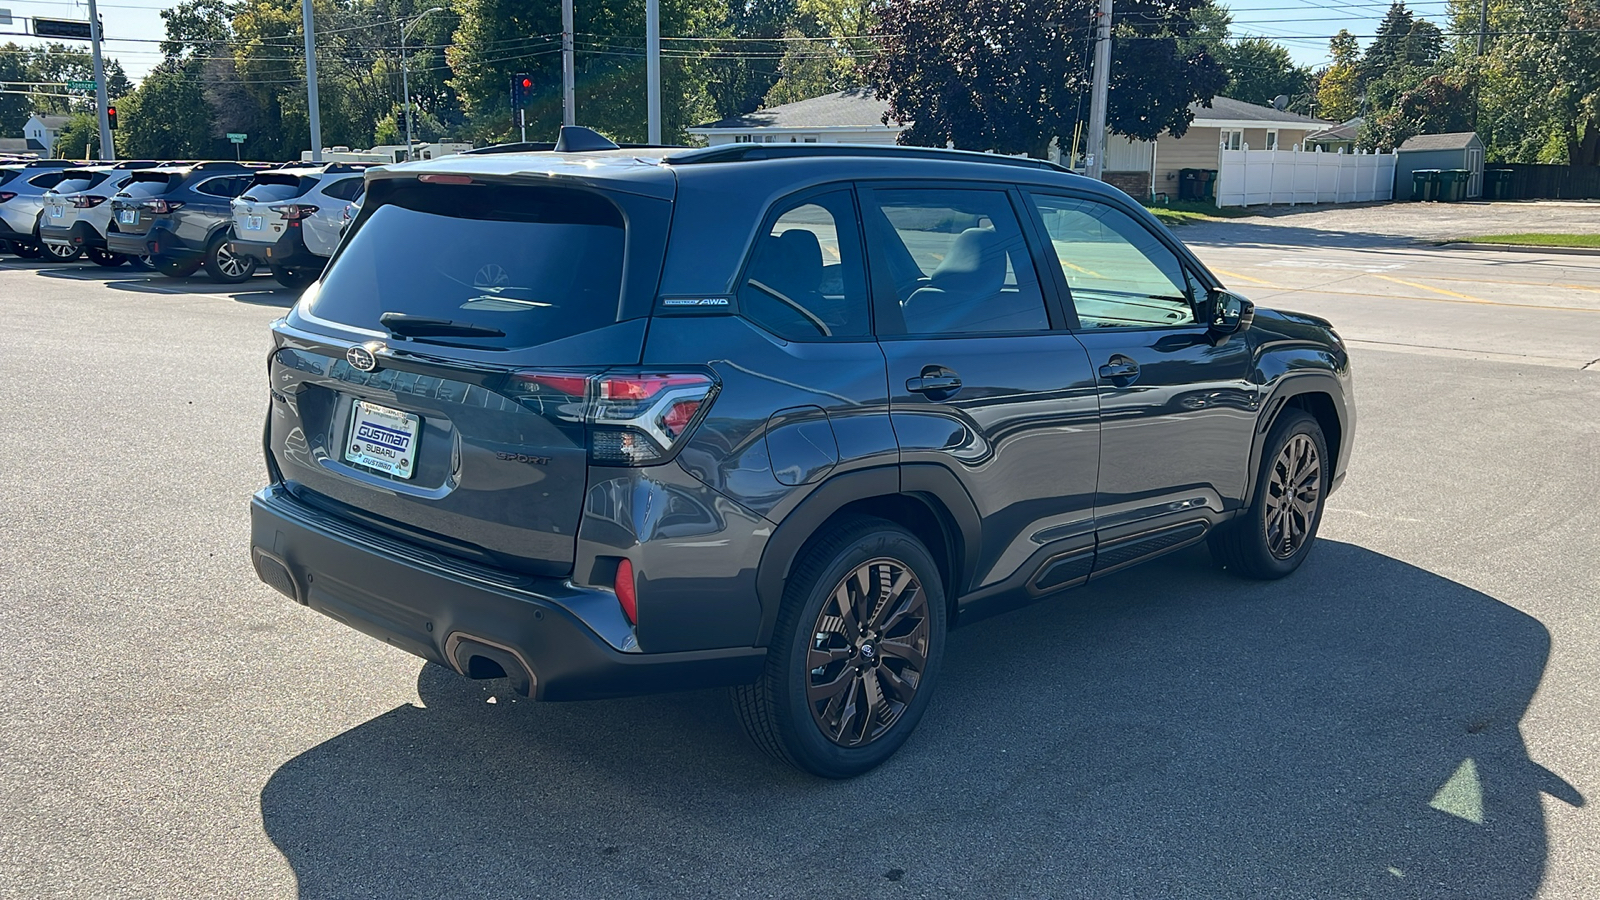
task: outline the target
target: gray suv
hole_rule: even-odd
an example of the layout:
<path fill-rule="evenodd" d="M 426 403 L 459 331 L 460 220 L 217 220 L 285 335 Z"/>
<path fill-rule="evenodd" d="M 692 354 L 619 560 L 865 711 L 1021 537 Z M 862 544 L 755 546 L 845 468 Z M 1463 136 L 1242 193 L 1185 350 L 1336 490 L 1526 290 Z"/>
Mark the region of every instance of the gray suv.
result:
<path fill-rule="evenodd" d="M 1038 161 L 948 151 L 815 145 L 620 150 L 583 129 L 566 129 L 556 151 L 457 156 L 369 171 L 364 205 L 326 273 L 273 328 L 265 448 L 269 485 L 253 497 L 253 562 L 262 581 L 318 612 L 470 678 L 505 678 L 530 698 L 567 701 L 728 684 L 757 746 L 819 776 L 850 777 L 881 763 L 903 743 L 930 701 L 949 628 L 1050 595 L 1203 540 L 1226 569 L 1257 579 L 1289 575 L 1311 550 L 1326 497 L 1343 479 L 1355 428 L 1349 356 L 1326 320 L 1258 308 L 1230 291 L 1138 204 L 1116 190 Z"/>

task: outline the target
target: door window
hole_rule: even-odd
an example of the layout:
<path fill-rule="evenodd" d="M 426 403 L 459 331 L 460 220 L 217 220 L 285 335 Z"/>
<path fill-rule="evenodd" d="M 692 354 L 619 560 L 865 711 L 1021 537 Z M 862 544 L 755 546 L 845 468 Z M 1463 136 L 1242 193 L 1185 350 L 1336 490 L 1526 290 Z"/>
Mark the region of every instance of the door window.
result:
<path fill-rule="evenodd" d="M 783 205 L 759 237 L 738 293 L 741 314 L 777 335 L 791 341 L 865 337 L 871 334 L 866 285 L 855 206 L 849 190 L 836 190 Z"/>
<path fill-rule="evenodd" d="M 869 241 L 876 269 L 881 266 L 892 289 L 893 303 L 886 305 L 902 314 L 905 333 L 925 335 L 1049 330 L 1049 319 L 1028 248 L 1008 194 L 997 190 L 880 189 L 870 192 Z"/>
<path fill-rule="evenodd" d="M 1099 202 L 1059 197 L 1035 196 L 1031 199 L 1036 206 L 1056 257 L 1062 268 L 1080 323 L 1084 329 L 1186 325 L 1196 324 L 1189 280 L 1176 254 L 1131 216 Z"/>

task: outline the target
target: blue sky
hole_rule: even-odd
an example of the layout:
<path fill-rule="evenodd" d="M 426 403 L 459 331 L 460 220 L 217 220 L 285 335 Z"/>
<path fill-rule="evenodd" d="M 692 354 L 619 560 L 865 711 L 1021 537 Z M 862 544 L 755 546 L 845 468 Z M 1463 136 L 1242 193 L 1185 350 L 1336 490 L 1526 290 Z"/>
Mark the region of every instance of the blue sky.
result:
<path fill-rule="evenodd" d="M 1267 36 L 1281 42 L 1299 63 L 1316 66 L 1328 62 L 1328 37 L 1344 27 L 1367 42 L 1390 4 L 1385 0 L 1237 0 L 1228 4 L 1234 16 L 1234 34 Z M 138 79 L 161 58 L 156 44 L 164 34 L 159 11 L 175 4 L 158 0 L 109 0 L 98 5 L 107 31 L 106 53 L 119 59 L 132 77 Z M 0 0 L 0 8 L 10 8 L 15 23 L 10 27 L 0 26 L 0 31 L 21 31 L 17 17 L 34 15 L 64 18 L 87 18 L 87 7 L 67 0 Z M 1447 28 L 1447 2 L 1441 0 L 1407 3 L 1415 13 Z M 0 40 L 27 42 L 26 38 L 0 35 Z"/>

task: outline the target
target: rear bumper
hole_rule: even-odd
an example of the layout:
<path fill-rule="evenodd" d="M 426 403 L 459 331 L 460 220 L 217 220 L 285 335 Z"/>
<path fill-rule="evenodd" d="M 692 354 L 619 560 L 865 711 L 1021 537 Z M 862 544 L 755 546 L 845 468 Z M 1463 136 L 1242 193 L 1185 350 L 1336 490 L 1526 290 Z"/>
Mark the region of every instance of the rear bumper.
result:
<path fill-rule="evenodd" d="M 152 236 L 148 234 L 130 234 L 119 232 L 111 232 L 106 235 L 105 243 L 107 251 L 134 257 L 142 256 L 151 253 L 149 246 Z"/>
<path fill-rule="evenodd" d="M 106 249 L 111 252 L 137 257 L 147 254 L 159 260 L 187 261 L 199 259 L 204 253 L 204 247 L 193 247 L 169 230 L 155 224 L 145 234 L 129 234 L 114 232 L 106 235 Z"/>
<path fill-rule="evenodd" d="M 760 676 L 765 650 L 750 647 L 651 654 L 618 648 L 619 635 L 604 622 L 617 605 L 610 593 L 581 589 L 556 579 L 538 579 L 489 571 L 379 537 L 295 500 L 282 487 L 268 487 L 252 497 L 252 561 L 261 580 L 327 616 L 406 651 L 470 676 L 487 674 L 473 658 L 498 663 L 521 690 L 537 700 L 579 700 L 748 683 Z M 609 642 L 594 626 L 611 634 Z"/>
<path fill-rule="evenodd" d="M 80 220 L 67 227 L 58 227 L 41 224 L 39 231 L 41 240 L 50 243 L 67 244 L 88 248 L 105 248 L 106 240 L 88 223 Z"/>
<path fill-rule="evenodd" d="M 236 253 L 252 257 L 269 266 L 283 268 L 302 268 L 319 270 L 325 265 L 326 260 L 310 252 L 304 244 L 301 228 L 290 228 L 275 242 L 258 241 L 233 237 L 232 242 Z M 233 234 L 238 234 L 236 227 Z"/>

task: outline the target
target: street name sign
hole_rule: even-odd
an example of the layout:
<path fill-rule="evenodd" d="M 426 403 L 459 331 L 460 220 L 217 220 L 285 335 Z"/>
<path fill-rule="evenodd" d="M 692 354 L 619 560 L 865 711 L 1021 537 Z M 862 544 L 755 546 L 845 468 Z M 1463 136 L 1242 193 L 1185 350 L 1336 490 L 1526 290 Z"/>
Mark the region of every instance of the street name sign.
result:
<path fill-rule="evenodd" d="M 248 136 L 246 133 L 228 133 L 226 136 L 230 142 L 237 144 L 241 144 L 245 142 Z"/>

